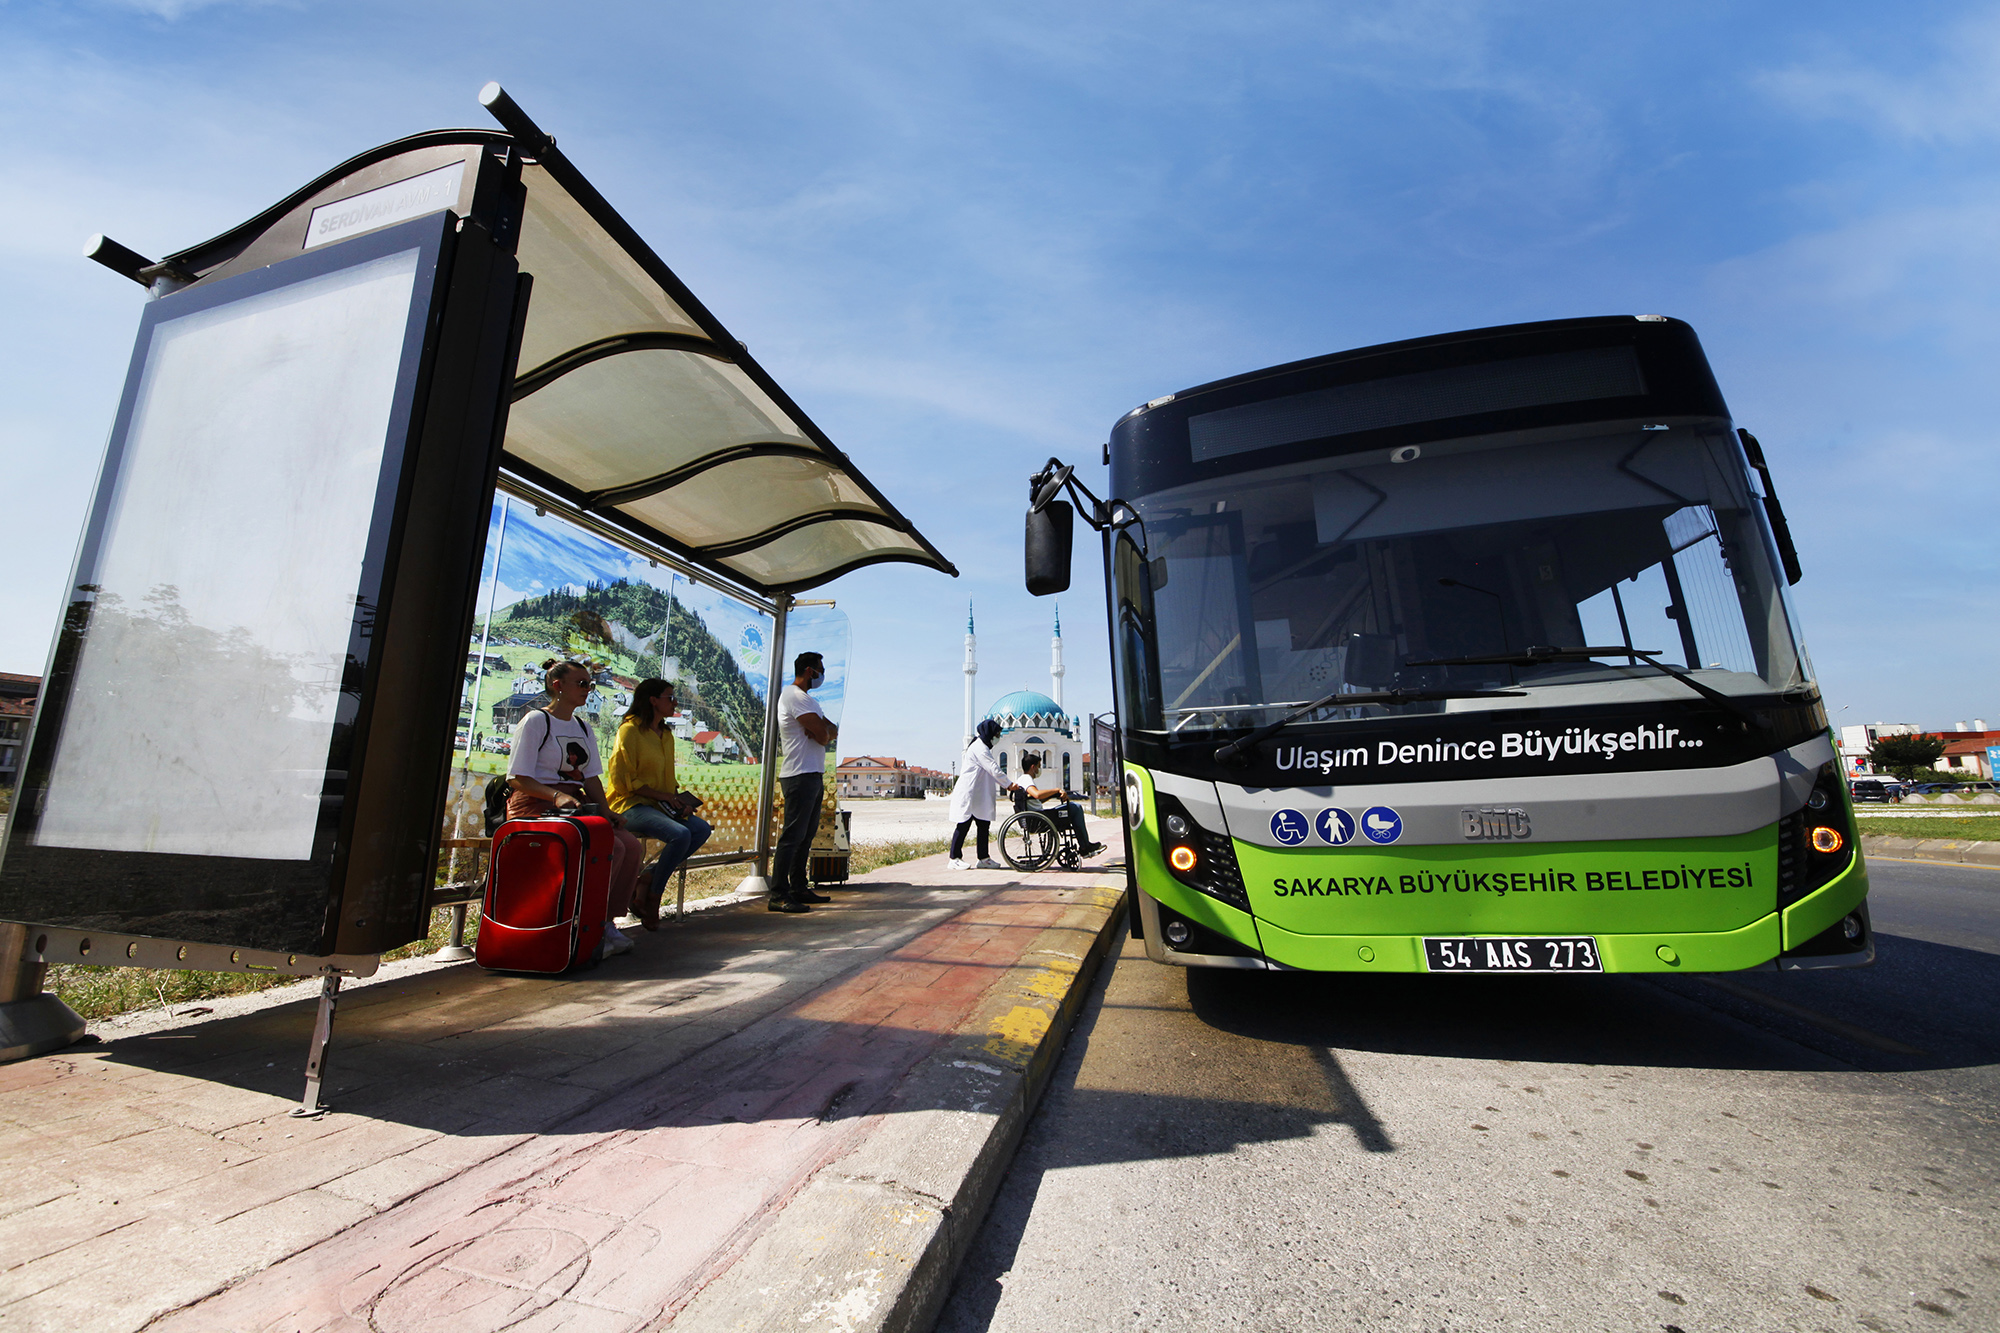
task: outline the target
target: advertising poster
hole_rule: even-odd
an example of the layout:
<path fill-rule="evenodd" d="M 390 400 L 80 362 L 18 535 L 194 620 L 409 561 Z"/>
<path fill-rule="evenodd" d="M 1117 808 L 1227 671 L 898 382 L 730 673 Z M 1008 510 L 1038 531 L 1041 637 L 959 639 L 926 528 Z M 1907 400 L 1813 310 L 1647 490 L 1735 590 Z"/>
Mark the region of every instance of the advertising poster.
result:
<path fill-rule="evenodd" d="M 674 721 L 677 780 L 704 798 L 703 814 L 716 828 L 705 854 L 753 849 L 773 620 L 749 604 L 669 570 L 518 500 L 502 497 L 493 508 L 477 611 L 468 645 L 457 737 L 460 760 L 452 791 L 461 826 L 490 776 L 506 772 L 514 728 L 528 711 L 545 702 L 544 664 L 552 660 L 576 660 L 591 669 L 597 684 L 586 711 L 606 755 L 638 683 L 656 677 L 674 682 L 682 713 Z"/>

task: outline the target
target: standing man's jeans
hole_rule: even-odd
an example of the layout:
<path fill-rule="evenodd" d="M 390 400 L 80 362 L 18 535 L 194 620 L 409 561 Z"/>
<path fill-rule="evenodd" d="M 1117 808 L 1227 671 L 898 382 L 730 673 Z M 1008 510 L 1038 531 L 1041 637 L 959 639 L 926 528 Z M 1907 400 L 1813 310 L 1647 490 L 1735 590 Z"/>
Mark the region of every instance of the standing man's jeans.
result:
<path fill-rule="evenodd" d="M 803 900 L 808 888 L 808 875 L 811 847 L 817 832 L 824 791 L 824 774 L 815 772 L 780 779 L 784 803 L 784 819 L 773 860 L 770 891 L 772 897 Z"/>
<path fill-rule="evenodd" d="M 697 816 L 677 817 L 667 815 L 657 806 L 641 801 L 624 812 L 627 830 L 639 837 L 661 841 L 666 845 L 653 869 L 649 901 L 656 903 L 661 899 L 671 874 L 707 841 L 712 831 L 711 825 Z"/>

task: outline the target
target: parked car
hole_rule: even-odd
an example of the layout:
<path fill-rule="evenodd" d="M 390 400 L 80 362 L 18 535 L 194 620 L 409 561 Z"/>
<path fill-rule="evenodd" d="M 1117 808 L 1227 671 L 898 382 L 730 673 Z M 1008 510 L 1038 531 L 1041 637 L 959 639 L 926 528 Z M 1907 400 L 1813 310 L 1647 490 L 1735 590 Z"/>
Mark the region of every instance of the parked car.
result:
<path fill-rule="evenodd" d="M 1851 795 L 1854 803 L 1893 803 L 1900 802 L 1902 795 L 1901 783 L 1870 778 L 1856 779 L 1851 785 Z"/>
<path fill-rule="evenodd" d="M 1977 793 L 1996 791 L 1996 784 L 1989 781 L 1975 781 L 1973 782 L 1931 782 L 1918 784 L 1910 789 L 1911 794 L 1929 795 L 1938 793 L 1971 795 Z"/>

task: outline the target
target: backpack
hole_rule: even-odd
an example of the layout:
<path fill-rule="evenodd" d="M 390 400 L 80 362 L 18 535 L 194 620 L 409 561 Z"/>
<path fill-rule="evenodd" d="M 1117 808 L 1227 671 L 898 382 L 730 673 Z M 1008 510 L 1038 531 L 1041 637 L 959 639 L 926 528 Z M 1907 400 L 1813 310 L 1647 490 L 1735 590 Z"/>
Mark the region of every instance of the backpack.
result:
<path fill-rule="evenodd" d="M 508 775 L 502 774 L 489 780 L 484 789 L 483 813 L 486 835 L 490 838 L 506 819 L 506 809 L 512 790 Z M 552 734 L 552 725 L 545 725 L 543 738 L 537 749 L 546 746 Z"/>
<path fill-rule="evenodd" d="M 506 809 L 512 790 L 508 776 L 503 774 L 490 779 L 484 788 L 484 821 L 486 837 L 492 837 L 506 818 Z"/>

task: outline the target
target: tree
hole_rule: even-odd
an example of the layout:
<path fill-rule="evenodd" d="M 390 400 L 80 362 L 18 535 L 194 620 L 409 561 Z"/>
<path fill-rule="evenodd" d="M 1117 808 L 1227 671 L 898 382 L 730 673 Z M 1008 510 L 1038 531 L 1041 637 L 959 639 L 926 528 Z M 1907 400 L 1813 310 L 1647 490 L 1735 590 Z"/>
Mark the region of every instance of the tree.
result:
<path fill-rule="evenodd" d="M 1905 780 L 1910 780 L 1919 772 L 1927 772 L 1944 753 L 1946 742 L 1942 736 L 1915 734 L 1882 736 L 1868 750 L 1869 765 L 1878 770 L 1886 770 Z"/>

